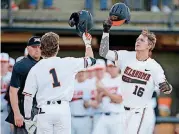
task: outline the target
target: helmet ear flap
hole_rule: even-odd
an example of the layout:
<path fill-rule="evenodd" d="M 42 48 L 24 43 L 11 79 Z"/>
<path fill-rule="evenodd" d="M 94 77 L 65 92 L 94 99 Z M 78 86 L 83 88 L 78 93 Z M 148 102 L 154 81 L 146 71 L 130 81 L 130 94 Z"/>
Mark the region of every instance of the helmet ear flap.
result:
<path fill-rule="evenodd" d="M 68 22 L 71 27 L 73 27 L 79 23 L 79 16 L 77 12 L 73 12 L 75 13 L 72 13 L 70 17 Z"/>

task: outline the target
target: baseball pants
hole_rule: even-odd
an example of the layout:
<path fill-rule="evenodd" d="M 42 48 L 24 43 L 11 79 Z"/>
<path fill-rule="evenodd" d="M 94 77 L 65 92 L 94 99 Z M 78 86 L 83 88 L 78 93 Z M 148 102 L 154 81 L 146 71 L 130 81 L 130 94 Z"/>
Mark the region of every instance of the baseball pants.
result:
<path fill-rule="evenodd" d="M 93 134 L 124 134 L 124 130 L 125 118 L 124 113 L 115 114 L 117 113 L 110 113 L 112 114 L 108 115 L 103 114 L 99 119 L 94 129 Z"/>
<path fill-rule="evenodd" d="M 91 134 L 92 128 L 92 118 L 89 117 L 91 116 L 79 117 L 73 117 L 72 115 L 72 134 Z"/>
<path fill-rule="evenodd" d="M 152 119 L 154 116 L 154 111 L 152 107 L 148 107 L 146 108 L 142 108 L 126 110 L 125 116 L 126 114 L 125 121 L 126 119 L 125 126 L 125 130 L 126 130 L 125 134 L 153 134 L 154 124 L 154 119 Z"/>
<path fill-rule="evenodd" d="M 69 104 L 69 102 L 65 101 L 61 101 L 61 104 L 57 104 L 59 103 L 53 101 L 53 102 L 47 105 L 44 105 L 40 108 L 39 113 L 37 116 L 37 134 L 71 134 L 71 114 Z"/>

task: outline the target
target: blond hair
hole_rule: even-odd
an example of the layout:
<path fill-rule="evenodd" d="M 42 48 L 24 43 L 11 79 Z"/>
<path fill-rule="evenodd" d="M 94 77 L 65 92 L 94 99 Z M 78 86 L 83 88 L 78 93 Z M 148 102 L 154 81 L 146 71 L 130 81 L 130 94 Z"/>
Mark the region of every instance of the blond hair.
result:
<path fill-rule="evenodd" d="M 156 40 L 156 35 L 148 30 L 147 29 L 143 29 L 141 34 L 144 36 L 148 37 L 149 46 L 150 44 L 151 46 L 150 52 L 151 51 L 155 48 Z"/>
<path fill-rule="evenodd" d="M 56 55 L 59 49 L 59 35 L 55 34 L 57 33 L 51 32 L 47 32 L 49 33 L 44 34 L 41 39 L 41 53 L 42 57 L 51 57 Z"/>

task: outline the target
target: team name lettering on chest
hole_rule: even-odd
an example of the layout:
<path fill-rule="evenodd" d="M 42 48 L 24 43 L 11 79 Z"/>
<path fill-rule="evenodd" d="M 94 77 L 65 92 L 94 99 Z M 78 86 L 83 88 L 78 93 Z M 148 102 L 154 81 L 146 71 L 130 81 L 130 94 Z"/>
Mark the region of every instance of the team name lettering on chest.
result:
<path fill-rule="evenodd" d="M 148 74 L 148 73 L 136 70 L 133 69 L 127 66 L 125 69 L 124 74 L 122 77 L 122 80 L 126 82 L 133 83 L 146 84 L 149 80 L 151 76 L 151 74 Z M 132 77 L 134 78 L 131 78 Z M 138 79 L 135 79 L 136 78 Z"/>

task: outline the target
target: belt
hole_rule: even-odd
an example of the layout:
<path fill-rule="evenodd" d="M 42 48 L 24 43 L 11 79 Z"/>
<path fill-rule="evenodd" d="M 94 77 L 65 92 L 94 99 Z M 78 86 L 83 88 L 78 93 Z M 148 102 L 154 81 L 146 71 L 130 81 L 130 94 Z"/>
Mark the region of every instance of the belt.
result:
<path fill-rule="evenodd" d="M 47 101 L 47 105 L 54 104 L 61 104 L 61 100 L 57 101 Z"/>
<path fill-rule="evenodd" d="M 124 109 L 128 111 L 132 109 L 129 107 L 124 106 Z"/>
<path fill-rule="evenodd" d="M 71 115 L 76 118 L 81 118 L 88 117 L 92 118 L 92 116 L 84 115 Z"/>
<path fill-rule="evenodd" d="M 79 118 L 88 117 L 86 116 L 88 115 L 76 115 L 72 117 Z"/>

